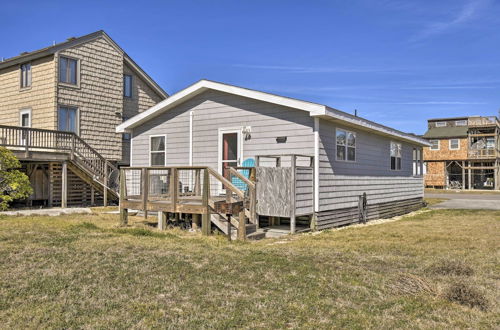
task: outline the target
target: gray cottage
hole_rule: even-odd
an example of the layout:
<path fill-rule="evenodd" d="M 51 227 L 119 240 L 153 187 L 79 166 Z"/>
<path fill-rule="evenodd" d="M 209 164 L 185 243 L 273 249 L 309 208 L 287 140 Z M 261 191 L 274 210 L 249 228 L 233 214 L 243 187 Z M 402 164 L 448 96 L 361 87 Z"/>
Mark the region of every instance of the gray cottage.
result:
<path fill-rule="evenodd" d="M 221 195 L 230 182 L 237 186 L 230 176 L 230 168 L 241 169 L 255 167 L 254 181 L 256 190 L 255 212 L 258 226 L 289 223 L 293 222 L 292 232 L 297 228 L 323 229 L 376 218 L 388 217 L 412 211 L 421 207 L 423 202 L 422 148 L 429 143 L 420 138 L 323 105 L 206 80 L 201 80 L 119 125 L 116 132 L 132 134 L 130 162 L 132 168 L 145 168 L 180 167 L 192 168 L 205 166 L 229 180 L 218 184 Z M 179 192 L 194 191 L 192 178 L 186 177 L 180 184 Z M 212 223 L 220 226 L 212 213 Z"/>

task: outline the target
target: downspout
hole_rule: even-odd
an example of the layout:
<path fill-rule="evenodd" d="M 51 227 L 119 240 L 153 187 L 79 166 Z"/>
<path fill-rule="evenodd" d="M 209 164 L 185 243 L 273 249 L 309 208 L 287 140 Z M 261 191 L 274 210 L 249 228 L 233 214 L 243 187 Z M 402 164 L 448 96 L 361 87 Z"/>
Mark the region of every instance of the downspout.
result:
<path fill-rule="evenodd" d="M 319 118 L 315 116 L 314 121 L 314 211 L 315 213 L 319 212 Z"/>

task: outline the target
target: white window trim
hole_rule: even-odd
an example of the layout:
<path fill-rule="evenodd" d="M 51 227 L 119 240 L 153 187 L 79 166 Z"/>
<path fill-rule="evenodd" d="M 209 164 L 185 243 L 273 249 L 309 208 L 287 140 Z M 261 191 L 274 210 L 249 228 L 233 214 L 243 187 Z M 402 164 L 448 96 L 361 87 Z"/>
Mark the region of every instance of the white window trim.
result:
<path fill-rule="evenodd" d="M 149 166 L 156 166 L 160 167 L 160 165 L 152 165 L 151 160 L 152 162 L 151 154 L 154 153 L 159 153 L 163 151 L 151 151 L 151 141 L 153 137 L 164 137 L 165 144 L 164 157 L 164 165 L 162 166 L 167 166 L 167 135 L 165 134 L 159 134 L 157 135 L 150 135 L 149 138 L 148 154 L 149 160 Z"/>
<path fill-rule="evenodd" d="M 356 163 L 358 158 L 357 155 L 357 133 L 353 131 L 348 130 L 341 128 L 335 128 L 335 160 L 338 161 L 345 162 Z M 345 149 L 346 147 L 345 154 L 345 158 L 344 160 L 340 159 L 338 159 L 337 154 L 337 146 L 338 148 L 337 139 L 337 131 L 340 131 L 338 130 L 346 132 Z M 355 151 L 355 160 L 348 160 L 348 154 L 347 147 L 348 149 L 347 140 L 348 133 L 350 133 L 354 134 L 355 138 L 355 143 L 354 147 Z"/>
<path fill-rule="evenodd" d="M 19 73 L 20 79 L 20 89 L 23 90 L 31 89 L 32 83 L 32 78 L 33 80 L 32 73 L 32 63 L 30 62 L 26 62 L 19 65 L 19 67 L 20 75 Z M 22 66 L 28 64 L 30 65 L 30 81 L 29 85 L 25 86 L 22 86 L 23 80 L 23 75 Z"/>
<path fill-rule="evenodd" d="M 27 127 L 32 127 L 32 109 L 30 108 L 24 108 L 19 111 L 19 126 L 22 126 L 22 115 L 25 114 L 29 114 L 29 126 Z"/>
<path fill-rule="evenodd" d="M 59 85 L 69 87 L 76 88 L 80 88 L 81 76 L 81 69 L 80 71 L 81 63 L 81 59 L 63 54 L 60 54 L 59 57 L 57 65 L 57 81 Z M 60 58 L 65 58 L 74 60 L 77 62 L 76 71 L 76 84 L 72 84 L 67 82 L 61 82 L 60 79 Z"/>
<path fill-rule="evenodd" d="M 390 140 L 389 149 L 389 166 L 391 171 L 402 171 L 403 167 L 403 161 L 402 163 L 403 155 L 403 145 L 401 142 L 391 141 Z M 401 146 L 401 153 L 400 157 L 395 156 L 396 160 L 396 164 L 395 162 L 396 168 L 394 169 L 392 169 L 391 164 L 391 159 L 392 157 L 390 153 L 391 151 L 391 144 L 393 143 Z M 400 163 L 401 165 L 399 169 L 397 167 L 397 158 L 399 158 L 401 159 Z"/>
<path fill-rule="evenodd" d="M 455 126 L 467 126 L 468 122 L 467 124 L 467 120 L 457 120 L 459 121 L 455 121 Z"/>
<path fill-rule="evenodd" d="M 458 139 L 449 139 L 449 150 L 460 150 L 460 140 Z M 458 147 L 456 148 L 452 148 L 451 145 L 451 141 L 453 140 L 457 140 L 458 142 Z"/>
<path fill-rule="evenodd" d="M 440 140 L 434 139 L 432 139 L 428 141 L 431 143 L 431 145 L 429 146 L 429 150 L 436 151 L 440 150 Z M 432 148 L 432 144 L 430 141 L 435 141 L 439 142 L 437 144 L 437 149 Z"/>
<path fill-rule="evenodd" d="M 57 130 L 59 130 L 59 112 L 60 108 L 68 108 L 75 109 L 76 111 L 76 122 L 75 124 L 76 128 L 76 132 L 74 132 L 75 134 L 79 136 L 80 134 L 80 111 L 78 107 L 61 104 L 59 104 L 57 108 L 56 118 Z"/>
<path fill-rule="evenodd" d="M 447 126 L 447 122 L 443 121 L 439 122 L 437 122 L 435 123 L 435 127 L 445 127 Z"/>

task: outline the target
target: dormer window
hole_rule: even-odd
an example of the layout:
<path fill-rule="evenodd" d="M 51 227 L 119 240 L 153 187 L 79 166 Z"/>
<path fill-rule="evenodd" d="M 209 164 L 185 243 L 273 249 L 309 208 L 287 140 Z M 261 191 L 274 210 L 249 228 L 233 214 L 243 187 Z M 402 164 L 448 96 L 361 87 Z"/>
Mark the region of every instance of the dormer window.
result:
<path fill-rule="evenodd" d="M 31 86 L 32 78 L 31 68 L 31 64 L 30 63 L 26 63 L 21 65 L 20 70 L 21 77 L 20 82 L 20 87 L 22 88 L 26 88 Z"/>
<path fill-rule="evenodd" d="M 436 122 L 435 125 L 437 127 L 446 127 L 447 125 L 447 123 L 445 122 Z"/>
<path fill-rule="evenodd" d="M 64 57 L 60 57 L 59 62 L 59 81 L 66 84 L 77 85 L 78 73 L 78 60 L 70 58 Z"/>
<path fill-rule="evenodd" d="M 458 126 L 467 126 L 467 120 L 457 120 L 459 121 L 455 121 L 455 125 Z"/>

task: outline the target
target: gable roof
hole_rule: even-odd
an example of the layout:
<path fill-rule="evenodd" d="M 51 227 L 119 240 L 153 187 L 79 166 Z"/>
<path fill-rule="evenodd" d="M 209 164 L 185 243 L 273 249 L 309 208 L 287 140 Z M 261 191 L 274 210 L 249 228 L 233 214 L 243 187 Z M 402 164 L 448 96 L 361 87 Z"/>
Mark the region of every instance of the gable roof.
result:
<path fill-rule="evenodd" d="M 258 100 L 308 112 L 311 117 L 320 117 L 328 120 L 339 121 L 348 126 L 355 126 L 374 133 L 393 137 L 402 140 L 424 146 L 430 145 L 427 141 L 415 135 L 402 132 L 391 128 L 344 112 L 324 105 L 282 96 L 272 94 L 259 91 L 207 80 L 200 80 L 192 85 L 176 93 L 147 110 L 137 115 L 117 126 L 116 132 L 120 133 L 127 132 L 140 125 L 184 102 L 208 90 L 213 90 Z"/>
<path fill-rule="evenodd" d="M 0 61 L 0 69 L 30 61 L 57 53 L 59 51 L 70 48 L 83 43 L 102 37 L 107 41 L 120 53 L 124 56 L 124 62 L 150 86 L 156 92 L 164 98 L 168 98 L 168 95 L 144 70 L 138 66 L 118 44 L 102 30 L 101 30 L 76 38 L 69 38 L 67 41 L 37 50 L 30 52 L 24 52 L 17 56 Z"/>
<path fill-rule="evenodd" d="M 448 138 L 467 137 L 468 135 L 468 127 L 466 126 L 458 126 L 454 127 L 434 127 L 429 129 L 423 136 L 423 137 L 427 139 L 440 138 Z"/>

